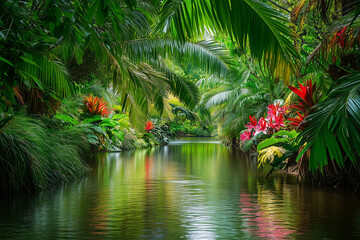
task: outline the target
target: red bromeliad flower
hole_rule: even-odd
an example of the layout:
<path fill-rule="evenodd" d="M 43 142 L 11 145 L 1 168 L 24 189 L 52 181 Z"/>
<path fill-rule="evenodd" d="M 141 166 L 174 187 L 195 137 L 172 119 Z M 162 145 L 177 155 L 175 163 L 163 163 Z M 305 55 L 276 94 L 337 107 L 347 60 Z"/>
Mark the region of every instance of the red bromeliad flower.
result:
<path fill-rule="evenodd" d="M 293 92 L 301 98 L 298 102 L 298 104 L 293 104 L 295 105 L 290 106 L 290 108 L 294 108 L 299 110 L 303 112 L 305 112 L 310 108 L 314 106 L 317 99 L 314 100 L 314 93 L 316 90 L 316 83 L 312 84 L 312 83 L 311 79 L 309 79 L 304 86 L 299 83 L 300 88 L 299 89 L 295 87 L 291 86 L 288 86 Z"/>
<path fill-rule="evenodd" d="M 153 129 L 155 128 L 155 126 L 152 121 L 151 119 L 149 122 L 148 120 L 145 126 L 145 130 L 148 132 Z"/>
<path fill-rule="evenodd" d="M 104 98 L 99 99 L 99 97 L 92 98 L 94 97 L 90 94 L 90 96 L 84 98 L 84 103 L 89 111 L 91 113 L 89 114 L 95 115 L 108 116 L 109 112 L 110 113 L 109 109 L 107 109 L 106 102 L 102 99 Z"/>
<path fill-rule="evenodd" d="M 294 104 L 289 107 L 292 109 L 297 109 L 297 112 L 299 116 L 300 117 L 288 119 L 293 126 L 299 127 L 304 118 L 311 112 L 311 108 L 317 103 L 318 99 L 314 96 L 314 92 L 317 90 L 316 87 L 316 83 L 312 84 L 312 83 L 311 79 L 309 79 L 304 86 L 299 83 L 300 88 L 299 89 L 295 87 L 291 86 L 288 86 L 294 93 L 300 97 L 299 101 L 298 99 L 298 104 Z M 301 126 L 301 130 L 302 130 L 306 127 L 305 126 Z M 300 113 L 301 111 L 303 114 L 302 116 Z"/>
<path fill-rule="evenodd" d="M 251 131 L 252 130 L 247 130 L 243 132 L 240 136 L 241 141 L 243 141 L 243 142 L 247 140 L 250 140 L 251 138 L 251 134 L 252 136 Z"/>
<path fill-rule="evenodd" d="M 249 116 L 250 122 L 248 122 L 248 125 L 244 125 L 250 130 L 254 128 L 255 129 L 257 125 L 257 122 L 256 117 L 252 117 L 251 115 Z"/>

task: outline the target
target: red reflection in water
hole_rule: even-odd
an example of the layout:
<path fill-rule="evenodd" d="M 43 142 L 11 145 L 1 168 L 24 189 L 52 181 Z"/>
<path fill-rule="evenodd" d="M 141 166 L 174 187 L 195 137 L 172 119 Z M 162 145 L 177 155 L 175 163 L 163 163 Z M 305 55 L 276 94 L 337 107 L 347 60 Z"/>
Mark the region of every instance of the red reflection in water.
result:
<path fill-rule="evenodd" d="M 151 181 L 152 170 L 153 162 L 153 158 L 151 158 L 148 156 L 146 156 L 145 159 L 145 177 L 146 183 L 150 183 Z"/>
<path fill-rule="evenodd" d="M 98 205 L 93 207 L 90 212 L 93 216 L 91 218 L 91 224 L 90 224 L 93 228 L 91 232 L 91 235 L 103 235 L 106 230 L 107 232 L 107 223 L 109 220 L 108 211 L 109 203 L 105 200 L 101 200 Z"/>
<path fill-rule="evenodd" d="M 255 202 L 257 200 L 252 199 L 250 194 L 242 193 L 240 195 L 240 205 L 241 209 L 240 211 L 248 220 L 248 229 L 245 230 L 256 236 L 261 238 L 272 239 L 289 239 L 289 235 L 294 233 L 295 230 L 288 229 L 280 224 L 285 224 L 283 220 L 277 219 L 273 216 L 270 215 L 264 210 Z"/>

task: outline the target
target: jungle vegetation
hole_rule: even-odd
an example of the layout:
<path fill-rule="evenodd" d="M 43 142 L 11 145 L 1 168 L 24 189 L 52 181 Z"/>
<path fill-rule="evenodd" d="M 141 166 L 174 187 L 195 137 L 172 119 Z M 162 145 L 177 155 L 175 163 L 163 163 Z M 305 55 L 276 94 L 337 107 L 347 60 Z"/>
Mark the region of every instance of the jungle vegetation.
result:
<path fill-rule="evenodd" d="M 171 138 L 186 134 L 201 136 L 216 135 L 227 144 L 245 151 L 257 151 L 259 166 L 269 165 L 274 169 L 296 170 L 300 176 L 333 183 L 358 184 L 360 152 L 360 67 L 359 55 L 360 7 L 358 0 L 303 0 L 299 1 L 219 0 L 96 0 L 92 1 L 72 0 L 31 0 L 27 1 L 5 0 L 0 2 L 0 159 L 1 192 L 29 191 L 46 189 L 58 182 L 70 181 L 87 173 L 86 153 L 100 151 L 119 151 L 164 144 Z"/>

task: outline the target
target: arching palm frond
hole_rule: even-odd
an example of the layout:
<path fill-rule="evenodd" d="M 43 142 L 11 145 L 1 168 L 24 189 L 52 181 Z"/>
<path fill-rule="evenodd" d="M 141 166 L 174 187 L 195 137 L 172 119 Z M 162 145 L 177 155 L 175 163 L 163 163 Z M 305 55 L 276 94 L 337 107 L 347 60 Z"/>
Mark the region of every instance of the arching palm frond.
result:
<path fill-rule="evenodd" d="M 170 69 L 169 65 L 166 60 L 160 57 L 153 63 L 153 64 L 155 68 L 164 73 L 169 80 L 170 82 L 171 93 L 179 99 L 183 104 L 189 108 L 194 108 L 198 103 L 200 99 L 200 95 L 199 90 L 193 82 L 188 79 L 185 78 L 180 76 Z"/>
<path fill-rule="evenodd" d="M 278 98 L 283 94 L 284 86 L 283 84 L 276 85 L 275 89 L 271 87 L 267 79 L 254 79 L 254 76 L 248 71 L 242 70 L 244 71 L 231 71 L 227 78 L 212 78 L 205 80 L 198 81 L 198 85 L 203 88 L 204 93 L 200 105 L 205 108 L 211 110 L 212 114 L 212 118 L 216 120 L 221 131 L 224 137 L 232 139 L 239 137 L 240 132 L 244 129 L 244 125 L 249 121 L 248 116 L 250 115 L 258 117 L 256 118 L 263 116 L 269 103 L 273 103 L 273 99 Z"/>
<path fill-rule="evenodd" d="M 188 79 L 179 77 L 175 75 L 172 75 L 170 84 L 172 91 L 172 93 L 182 101 L 185 105 L 186 106 L 190 108 L 194 108 L 199 101 L 200 97 L 200 94 L 198 88 L 190 81 Z"/>
<path fill-rule="evenodd" d="M 210 77 L 206 78 L 200 79 L 196 84 L 197 87 L 207 89 L 211 89 L 215 88 L 221 84 L 222 84 L 226 85 L 227 83 L 224 79 L 216 77 L 217 76 L 211 75 Z"/>
<path fill-rule="evenodd" d="M 197 120 L 198 119 L 198 115 L 194 112 L 189 110 L 189 109 L 183 107 L 177 106 L 173 108 L 172 111 L 174 114 L 178 114 L 180 113 L 185 115 L 186 119 L 187 119 L 193 122 Z"/>
<path fill-rule="evenodd" d="M 29 88 L 35 87 L 41 90 L 47 88 L 52 90 L 56 93 L 63 97 L 71 95 L 74 91 L 73 86 L 70 80 L 70 76 L 64 64 L 58 59 L 54 55 L 38 54 L 29 54 L 20 57 L 22 61 L 20 61 L 17 65 L 16 71 L 23 80 L 24 84 Z"/>
<path fill-rule="evenodd" d="M 316 111 L 307 116 L 304 120 L 304 124 L 308 125 L 304 131 L 299 135 L 302 144 L 307 143 L 302 153 L 311 147 L 311 152 L 309 165 L 309 169 L 313 171 L 320 168 L 321 169 L 331 161 L 335 161 L 339 168 L 345 167 L 346 158 L 350 159 L 353 164 L 358 163 L 358 158 L 360 154 L 360 77 L 360 72 L 356 72 L 341 79 L 341 84 L 333 89 L 324 101 L 315 106 Z"/>
<path fill-rule="evenodd" d="M 286 82 L 289 80 L 291 73 L 294 73 L 296 66 L 294 60 L 299 57 L 291 41 L 295 36 L 294 32 L 288 26 L 291 24 L 287 18 L 267 5 L 257 0 L 232 0 L 228 1 L 206 0 L 165 0 L 162 5 L 162 9 L 156 30 L 161 31 L 170 32 L 172 37 L 183 40 L 192 39 L 204 34 L 206 28 L 223 32 L 227 32 L 240 48 L 244 49 L 249 45 L 253 58 L 264 61 L 265 66 L 268 66 L 276 80 L 282 79 Z"/>
<path fill-rule="evenodd" d="M 213 106 L 215 106 L 221 104 L 225 102 L 229 99 L 229 96 L 234 92 L 230 90 L 226 91 L 223 91 L 216 94 L 211 97 L 207 102 L 205 106 L 205 107 L 209 109 L 210 108 Z"/>
<path fill-rule="evenodd" d="M 163 58 L 168 57 L 173 60 L 177 60 L 179 62 L 186 57 L 188 61 L 202 68 L 207 72 L 211 74 L 224 75 L 228 74 L 228 65 L 232 65 L 233 63 L 228 51 L 225 47 L 214 41 L 209 40 L 196 42 L 198 43 L 183 42 L 171 39 L 152 39 L 150 40 L 135 40 L 125 43 L 127 54 L 132 57 L 136 61 L 153 61 L 157 59 L 158 55 L 162 56 Z"/>

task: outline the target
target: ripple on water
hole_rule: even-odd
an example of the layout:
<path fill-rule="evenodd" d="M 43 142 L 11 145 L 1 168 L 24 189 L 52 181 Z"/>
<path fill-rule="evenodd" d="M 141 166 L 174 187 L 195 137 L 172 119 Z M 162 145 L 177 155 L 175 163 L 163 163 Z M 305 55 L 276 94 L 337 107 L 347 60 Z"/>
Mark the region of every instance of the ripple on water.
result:
<path fill-rule="evenodd" d="M 330 189 L 315 188 L 293 184 L 287 184 L 281 175 L 267 180 L 258 176 L 256 160 L 251 159 L 233 152 L 222 145 L 207 139 L 186 139 L 171 143 L 167 146 L 146 150 L 113 154 L 100 154 L 98 160 L 88 178 L 57 188 L 34 197 L 3 200 L 0 205 L 0 239 L 180 239 L 323 239 L 349 239 L 360 238 L 360 205 L 357 199 L 348 194 Z"/>

